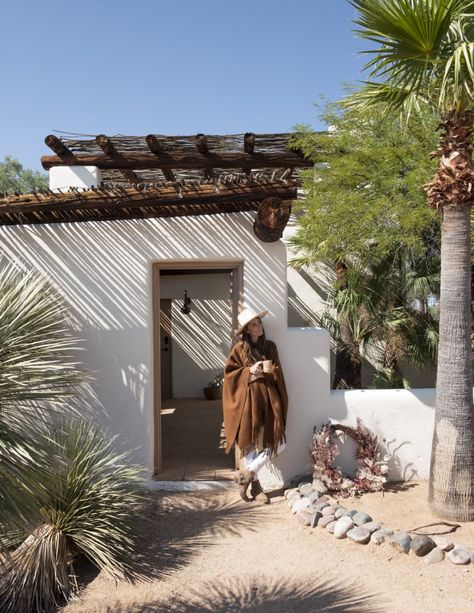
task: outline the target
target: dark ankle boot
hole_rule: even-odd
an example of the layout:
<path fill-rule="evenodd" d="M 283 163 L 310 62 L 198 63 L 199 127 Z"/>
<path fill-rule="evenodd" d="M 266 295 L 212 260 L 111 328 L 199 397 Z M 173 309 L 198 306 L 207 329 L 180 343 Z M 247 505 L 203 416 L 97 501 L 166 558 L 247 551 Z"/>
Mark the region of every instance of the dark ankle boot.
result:
<path fill-rule="evenodd" d="M 251 494 L 254 499 L 259 502 L 263 504 L 269 504 L 270 501 L 268 497 L 264 492 L 258 479 L 254 481 L 252 481 L 251 488 Z"/>
<path fill-rule="evenodd" d="M 235 478 L 236 481 L 239 486 L 239 493 L 242 499 L 246 502 L 250 502 L 251 500 L 247 495 L 247 490 L 255 474 L 251 471 L 245 470 L 239 470 Z"/>

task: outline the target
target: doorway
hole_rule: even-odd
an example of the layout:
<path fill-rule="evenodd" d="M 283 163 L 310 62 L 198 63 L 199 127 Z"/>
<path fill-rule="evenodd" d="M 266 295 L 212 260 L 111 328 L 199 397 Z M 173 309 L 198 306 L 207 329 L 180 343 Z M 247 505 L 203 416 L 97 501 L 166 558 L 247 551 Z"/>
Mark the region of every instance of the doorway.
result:
<path fill-rule="evenodd" d="M 154 445 L 155 475 L 162 480 L 205 480 L 230 479 L 235 466 L 234 455 L 225 455 L 221 399 L 205 400 L 202 389 L 222 373 L 227 354 L 234 341 L 233 332 L 237 327 L 237 316 L 242 299 L 243 281 L 243 260 L 221 260 L 216 261 L 180 261 L 156 263 L 153 267 L 154 361 Z"/>

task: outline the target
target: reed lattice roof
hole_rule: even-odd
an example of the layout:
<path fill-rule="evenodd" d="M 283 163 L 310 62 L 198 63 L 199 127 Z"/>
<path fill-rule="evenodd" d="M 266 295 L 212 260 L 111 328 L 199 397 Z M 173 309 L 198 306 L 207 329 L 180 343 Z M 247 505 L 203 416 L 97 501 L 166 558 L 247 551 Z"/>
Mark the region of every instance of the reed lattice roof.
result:
<path fill-rule="evenodd" d="M 291 134 L 255 134 L 175 136 L 152 134 L 144 136 L 73 135 L 64 132 L 60 136 L 48 135 L 44 141 L 56 154 L 41 157 L 43 168 L 50 169 L 55 166 L 95 166 L 100 169 L 101 185 L 92 189 L 47 190 L 29 194 L 6 195 L 0 199 L 0 225 L 49 223 L 178 216 L 226 213 L 253 210 L 258 210 L 254 231 L 261 240 L 278 240 L 290 215 L 291 201 L 297 198 L 298 168 L 312 166 L 301 153 L 290 149 Z"/>
<path fill-rule="evenodd" d="M 41 157 L 42 165 L 46 169 L 59 165 L 91 165 L 100 168 L 103 180 L 117 184 L 146 182 L 151 183 L 165 179 L 169 181 L 206 178 L 218 178 L 222 175 L 256 171 L 274 178 L 285 172 L 292 178 L 296 178 L 296 169 L 312 165 L 298 152 L 288 146 L 293 135 L 288 133 L 270 134 L 249 134 L 219 135 L 168 136 L 157 134 L 145 136 L 126 136 L 86 135 L 74 137 L 63 132 L 59 138 L 54 135 L 47 136 L 45 141 L 55 154 Z"/>
<path fill-rule="evenodd" d="M 213 214 L 257 210 L 263 201 L 274 198 L 283 201 L 290 201 L 296 198 L 296 185 L 287 178 L 270 180 L 263 175 L 253 175 L 247 176 L 237 176 L 197 181 L 159 182 L 152 184 L 139 184 L 131 186 L 103 184 L 100 188 L 85 190 L 74 188 L 57 192 L 49 190 L 26 194 L 6 195 L 0 198 L 0 225 L 35 224 L 121 219 L 145 218 Z"/>

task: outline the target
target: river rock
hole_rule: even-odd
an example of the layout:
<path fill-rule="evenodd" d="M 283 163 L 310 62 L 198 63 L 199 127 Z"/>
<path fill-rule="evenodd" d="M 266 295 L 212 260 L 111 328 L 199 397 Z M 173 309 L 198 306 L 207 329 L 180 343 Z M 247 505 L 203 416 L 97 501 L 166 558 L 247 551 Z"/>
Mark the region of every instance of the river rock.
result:
<path fill-rule="evenodd" d="M 429 553 L 433 549 L 437 546 L 435 543 L 429 536 L 423 535 L 417 535 L 412 538 L 410 545 L 410 549 L 416 556 L 422 557 Z"/>
<path fill-rule="evenodd" d="M 448 538 L 445 537 L 440 535 L 435 535 L 431 537 L 434 542 L 435 542 L 436 546 L 446 552 L 452 550 L 454 547 L 454 542 Z"/>
<path fill-rule="evenodd" d="M 315 514 L 310 525 L 312 529 L 313 528 L 317 526 L 319 521 L 322 517 L 322 513 L 319 511 L 315 511 Z"/>
<path fill-rule="evenodd" d="M 318 491 L 322 493 L 323 494 L 327 493 L 328 490 L 326 486 L 322 481 L 318 479 L 314 479 L 312 483 L 312 485 L 313 489 Z"/>
<path fill-rule="evenodd" d="M 470 564 L 471 560 L 471 553 L 466 547 L 462 546 L 456 546 L 447 554 L 447 558 L 454 564 L 459 565 L 463 565 Z"/>
<path fill-rule="evenodd" d="M 314 508 L 319 511 L 322 511 L 324 508 L 329 507 L 329 502 L 328 504 L 327 500 L 319 501 L 319 500 L 315 503 L 313 504 Z"/>
<path fill-rule="evenodd" d="M 341 516 L 347 516 L 352 518 L 357 512 L 357 510 L 353 509 L 347 511 Z"/>
<path fill-rule="evenodd" d="M 298 488 L 289 488 L 284 491 L 284 495 L 286 499 L 288 499 L 290 495 L 299 493 Z"/>
<path fill-rule="evenodd" d="M 344 507 L 339 507 L 335 512 L 335 517 L 338 519 L 342 517 L 345 513 L 348 510 Z"/>
<path fill-rule="evenodd" d="M 334 530 L 334 536 L 339 539 L 346 538 L 348 531 L 354 527 L 354 525 L 351 518 L 346 516 L 347 517 L 342 517 L 337 520 Z M 337 515 L 334 516 L 337 517 Z"/>
<path fill-rule="evenodd" d="M 334 515 L 328 515 L 326 516 L 322 516 L 318 522 L 318 527 L 324 528 L 330 523 L 335 520 L 335 519 Z"/>
<path fill-rule="evenodd" d="M 311 483 L 304 483 L 299 485 L 298 489 L 300 493 L 304 495 L 309 497 L 312 493 L 314 488 L 313 487 Z"/>
<path fill-rule="evenodd" d="M 323 516 L 332 515 L 334 515 L 334 508 L 330 505 L 329 505 L 325 507 L 321 510 Z"/>
<path fill-rule="evenodd" d="M 379 545 L 385 542 L 389 537 L 393 535 L 393 530 L 386 528 L 382 528 L 378 530 L 377 530 L 371 534 L 371 542 L 377 545 Z"/>
<path fill-rule="evenodd" d="M 322 494 L 317 490 L 313 490 L 309 496 L 309 498 L 313 503 L 319 500 L 322 496 Z"/>
<path fill-rule="evenodd" d="M 380 529 L 381 529 L 381 524 L 378 522 L 374 521 L 370 521 L 370 522 L 365 523 L 364 522 L 363 527 L 368 530 L 372 533 Z"/>
<path fill-rule="evenodd" d="M 445 557 L 445 553 L 444 552 L 441 548 L 437 547 L 436 547 L 430 551 L 424 558 L 424 562 L 429 565 L 438 563 L 443 561 Z"/>
<path fill-rule="evenodd" d="M 372 521 L 372 517 L 366 513 L 359 511 L 353 515 L 352 519 L 353 523 L 357 526 L 361 526 L 364 524 Z"/>
<path fill-rule="evenodd" d="M 371 537 L 371 533 L 362 526 L 357 526 L 347 531 L 347 537 L 353 541 L 360 544 L 367 544 Z"/>
<path fill-rule="evenodd" d="M 326 529 L 329 533 L 333 534 L 334 533 L 334 529 L 337 523 L 337 520 L 334 519 L 333 521 L 328 524 L 327 523 Z"/>
<path fill-rule="evenodd" d="M 309 509 L 304 509 L 302 510 L 297 512 L 296 514 L 296 518 L 298 522 L 302 525 L 307 526 L 311 526 L 311 525 L 316 514 L 316 511 L 313 511 Z"/>
<path fill-rule="evenodd" d="M 410 549 L 411 538 L 409 534 L 403 531 L 399 531 L 392 535 L 389 540 L 389 544 L 396 548 L 399 551 L 403 553 L 408 553 Z"/>
<path fill-rule="evenodd" d="M 302 497 L 294 502 L 291 508 L 292 509 L 292 513 L 294 514 L 306 508 L 311 505 L 311 503 L 308 498 L 304 497 Z"/>

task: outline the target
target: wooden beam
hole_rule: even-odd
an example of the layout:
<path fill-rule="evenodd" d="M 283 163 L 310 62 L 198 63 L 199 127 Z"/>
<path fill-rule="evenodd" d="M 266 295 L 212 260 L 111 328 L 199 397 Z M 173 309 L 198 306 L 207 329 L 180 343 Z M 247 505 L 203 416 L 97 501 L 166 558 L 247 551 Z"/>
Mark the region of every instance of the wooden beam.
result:
<path fill-rule="evenodd" d="M 246 132 L 244 136 L 244 152 L 248 154 L 252 154 L 254 153 L 255 141 L 255 134 L 250 132 Z"/>
<path fill-rule="evenodd" d="M 209 166 L 221 168 L 244 168 L 248 169 L 269 168 L 312 167 L 313 163 L 292 152 L 272 153 L 258 153 L 248 154 L 244 152 L 220 153 L 214 153 L 202 154 L 198 152 L 193 152 L 174 154 L 163 152 L 159 154 L 143 153 L 121 153 L 120 158 L 105 155 L 89 154 L 75 154 L 76 165 L 92 165 L 102 169 L 133 169 L 141 170 L 157 168 L 166 169 L 204 169 Z M 73 165 L 57 156 L 42 156 L 41 161 L 43 168 L 47 170 L 54 166 L 67 165 Z"/>
<path fill-rule="evenodd" d="M 152 134 L 146 135 L 146 141 L 148 146 L 150 150 L 153 154 L 158 155 L 163 152 L 162 148 L 157 138 Z M 171 170 L 167 169 L 162 169 L 163 174 L 166 180 L 172 182 L 176 181 L 175 175 Z"/>
<path fill-rule="evenodd" d="M 64 161 L 72 160 L 71 161 L 73 164 L 75 160 L 75 157 L 72 151 L 58 138 L 55 135 L 51 134 L 45 137 L 44 141 L 47 146 L 59 157 Z"/>
<path fill-rule="evenodd" d="M 244 152 L 251 155 L 254 153 L 255 141 L 255 134 L 253 133 L 247 132 L 244 136 Z M 242 170 L 245 174 L 249 175 L 251 171 L 247 168 L 243 168 Z"/>
<path fill-rule="evenodd" d="M 297 190 L 295 186 L 278 183 L 271 184 L 255 184 L 232 186 L 222 185 L 217 192 L 214 184 L 203 185 L 198 188 L 187 189 L 180 192 L 172 187 L 144 190 L 129 189 L 124 188 L 111 190 L 99 189 L 92 192 L 66 192 L 49 196 L 47 201 L 40 200 L 38 194 L 26 195 L 16 197 L 8 195 L 6 204 L 0 203 L 0 220 L 5 214 L 16 213 L 55 213 L 59 214 L 63 211 L 77 211 L 113 209 L 137 209 L 141 207 L 153 207 L 159 208 L 174 207 L 185 210 L 186 206 L 226 205 L 224 204 L 257 203 L 275 196 L 279 200 L 291 200 L 296 198 Z M 226 212 L 225 209 L 218 212 Z"/>
<path fill-rule="evenodd" d="M 98 145 L 104 152 L 108 156 L 114 159 L 118 160 L 122 159 L 122 155 L 118 152 L 113 144 L 107 136 L 103 134 L 101 134 L 96 137 L 96 141 Z M 140 182 L 140 179 L 132 169 L 126 168 L 120 168 L 120 171 L 122 174 L 130 183 L 135 184 Z"/>
<path fill-rule="evenodd" d="M 196 145 L 197 151 L 203 155 L 209 155 L 209 149 L 207 139 L 205 135 L 201 133 L 196 135 Z M 212 165 L 210 165 L 204 169 L 204 179 L 212 179 L 214 176 Z"/>
<path fill-rule="evenodd" d="M 281 238 L 291 213 L 291 202 L 287 201 L 278 196 L 273 196 L 266 199 L 260 204 L 253 227 L 255 235 L 263 242 L 275 242 Z"/>

